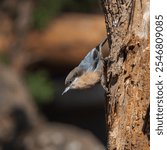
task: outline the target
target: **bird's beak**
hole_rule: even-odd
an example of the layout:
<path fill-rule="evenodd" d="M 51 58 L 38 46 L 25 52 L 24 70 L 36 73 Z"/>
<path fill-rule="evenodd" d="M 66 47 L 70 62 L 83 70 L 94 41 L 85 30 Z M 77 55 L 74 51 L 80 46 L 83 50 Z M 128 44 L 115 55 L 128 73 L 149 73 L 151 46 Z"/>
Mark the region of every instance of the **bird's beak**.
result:
<path fill-rule="evenodd" d="M 63 96 L 69 89 L 70 91 L 70 86 L 69 86 L 67 87 L 66 87 L 62 94 Z"/>

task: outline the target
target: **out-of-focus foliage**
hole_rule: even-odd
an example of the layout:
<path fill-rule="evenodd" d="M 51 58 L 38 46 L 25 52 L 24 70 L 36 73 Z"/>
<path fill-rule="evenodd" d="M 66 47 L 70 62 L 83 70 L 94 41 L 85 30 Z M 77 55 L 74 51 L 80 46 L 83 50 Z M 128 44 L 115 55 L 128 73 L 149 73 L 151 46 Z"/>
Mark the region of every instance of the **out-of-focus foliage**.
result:
<path fill-rule="evenodd" d="M 37 29 L 41 29 L 45 27 L 52 18 L 57 15 L 61 12 L 82 12 L 86 13 L 95 12 L 99 11 L 99 1 L 97 0 L 39 0 L 36 4 L 36 6 L 33 13 L 33 27 Z"/>
<path fill-rule="evenodd" d="M 39 29 L 44 28 L 53 17 L 53 16 L 59 12 L 60 12 L 61 9 L 63 5 L 66 0 L 60 0 L 62 1 L 58 0 L 59 1 L 55 0 L 40 0 L 37 4 L 37 5 L 34 10 L 33 15 L 33 27 Z"/>
<path fill-rule="evenodd" d="M 29 89 L 29 90 L 34 98 L 38 103 L 43 103 L 48 102 L 52 100 L 54 96 L 54 85 L 50 78 L 49 77 L 48 73 L 46 72 L 48 71 L 41 70 L 43 71 L 38 71 L 34 73 L 31 73 L 33 72 L 27 74 L 26 77 L 26 82 Z"/>
<path fill-rule="evenodd" d="M 11 62 L 10 61 L 9 57 L 5 54 L 0 54 L 0 63 L 7 65 Z"/>

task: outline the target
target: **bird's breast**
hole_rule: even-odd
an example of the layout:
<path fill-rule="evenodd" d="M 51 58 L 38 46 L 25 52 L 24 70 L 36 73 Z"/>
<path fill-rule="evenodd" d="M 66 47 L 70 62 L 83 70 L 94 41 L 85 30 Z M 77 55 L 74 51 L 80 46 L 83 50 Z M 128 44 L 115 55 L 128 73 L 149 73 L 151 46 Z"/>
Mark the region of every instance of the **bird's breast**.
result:
<path fill-rule="evenodd" d="M 88 72 L 86 73 L 85 73 L 78 78 L 77 81 L 77 88 L 80 89 L 84 89 L 89 88 L 93 86 L 100 81 L 101 75 L 99 73 L 95 72 Z"/>

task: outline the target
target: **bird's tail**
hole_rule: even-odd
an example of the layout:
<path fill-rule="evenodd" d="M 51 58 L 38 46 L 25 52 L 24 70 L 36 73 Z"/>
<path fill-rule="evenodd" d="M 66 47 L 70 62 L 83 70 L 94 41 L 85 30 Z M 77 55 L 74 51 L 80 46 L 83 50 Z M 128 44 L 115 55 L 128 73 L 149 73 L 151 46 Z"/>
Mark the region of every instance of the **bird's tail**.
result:
<path fill-rule="evenodd" d="M 102 40 L 102 41 L 98 46 L 97 44 L 96 48 L 99 52 L 108 39 L 107 36 L 106 38 Z"/>

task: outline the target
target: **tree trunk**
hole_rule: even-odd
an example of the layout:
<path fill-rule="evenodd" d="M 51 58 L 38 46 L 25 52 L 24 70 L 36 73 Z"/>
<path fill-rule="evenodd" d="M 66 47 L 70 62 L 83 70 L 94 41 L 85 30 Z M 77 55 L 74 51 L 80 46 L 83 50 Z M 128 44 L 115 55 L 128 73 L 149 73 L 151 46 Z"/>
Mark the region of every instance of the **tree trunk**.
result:
<path fill-rule="evenodd" d="M 109 46 L 110 48 L 110 53 L 109 58 L 105 67 L 106 72 L 104 72 L 106 79 L 106 87 L 110 90 L 106 95 L 106 118 L 108 138 L 108 150 L 149 150 L 149 82 L 149 54 L 150 50 L 149 43 L 149 0 L 101 0 L 102 7 L 104 12 Z"/>

